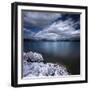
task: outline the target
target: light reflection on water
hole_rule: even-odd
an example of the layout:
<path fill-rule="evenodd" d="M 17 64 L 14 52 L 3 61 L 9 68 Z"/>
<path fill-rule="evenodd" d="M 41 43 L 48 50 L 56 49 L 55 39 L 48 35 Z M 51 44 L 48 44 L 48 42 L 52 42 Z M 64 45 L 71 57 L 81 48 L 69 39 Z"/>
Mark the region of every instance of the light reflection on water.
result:
<path fill-rule="evenodd" d="M 59 43 L 61 42 L 49 42 L 51 43 L 45 42 L 47 43 L 43 43 L 43 48 L 42 46 L 43 50 L 47 53 L 50 53 L 54 55 L 62 55 L 66 56 L 70 51 L 68 47 L 69 47 L 70 43 L 66 43 L 66 44 L 63 42 Z"/>
<path fill-rule="evenodd" d="M 32 51 L 42 53 L 50 54 L 58 56 L 58 55 L 62 56 L 60 55 L 64 56 L 73 55 L 73 54 L 75 55 L 79 54 L 80 50 L 80 43 L 78 42 L 47 42 L 49 41 L 45 42 L 47 41 L 43 42 L 45 41 L 42 41 L 38 42 L 25 42 L 24 45 L 24 51 L 26 51 L 26 52 L 31 50 Z"/>

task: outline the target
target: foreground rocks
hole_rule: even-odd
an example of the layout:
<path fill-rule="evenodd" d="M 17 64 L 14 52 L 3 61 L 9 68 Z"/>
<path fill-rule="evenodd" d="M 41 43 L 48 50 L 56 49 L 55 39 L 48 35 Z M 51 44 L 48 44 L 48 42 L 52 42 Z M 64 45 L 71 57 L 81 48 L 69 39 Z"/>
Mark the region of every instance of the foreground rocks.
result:
<path fill-rule="evenodd" d="M 30 51 L 31 52 L 25 53 L 23 55 L 23 77 L 32 77 L 47 76 L 58 76 L 69 75 L 69 73 L 68 73 L 66 68 L 64 66 L 56 64 L 50 63 L 44 63 L 43 60 L 44 62 L 43 56 L 39 53 L 34 52 Z"/>
<path fill-rule="evenodd" d="M 41 54 L 34 52 L 34 54 L 31 50 L 30 52 L 26 53 L 23 54 L 23 59 L 25 63 L 26 61 L 29 62 L 40 62 L 44 61 L 44 60 Z"/>

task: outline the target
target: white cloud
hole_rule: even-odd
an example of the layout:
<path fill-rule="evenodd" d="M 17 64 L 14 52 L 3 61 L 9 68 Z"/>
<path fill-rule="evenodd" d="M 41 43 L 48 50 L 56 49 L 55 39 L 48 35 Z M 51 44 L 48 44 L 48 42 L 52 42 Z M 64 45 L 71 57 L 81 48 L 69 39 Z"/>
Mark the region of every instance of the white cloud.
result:
<path fill-rule="evenodd" d="M 23 24 L 27 25 L 26 24 L 30 25 L 30 26 L 32 30 L 26 29 L 25 29 L 24 33 L 25 31 L 25 38 L 41 39 L 54 40 L 66 39 L 75 38 L 79 38 L 80 36 L 80 32 L 79 28 L 76 28 L 79 26 L 80 22 L 79 20 L 75 21 L 74 22 L 72 17 L 65 16 L 67 17 L 66 20 L 62 20 L 63 14 L 61 13 L 41 12 L 28 12 L 24 11 L 23 13 L 24 17 L 24 21 L 25 23 Z M 41 29 L 37 32 L 32 32 L 33 30 L 33 28 L 36 28 Z M 25 28 L 27 28 L 26 26 Z"/>
<path fill-rule="evenodd" d="M 58 39 L 60 40 L 61 39 L 68 39 L 72 38 L 79 37 L 80 33 L 80 30 L 76 30 L 74 26 L 74 24 L 75 26 L 77 22 L 73 23 L 75 22 L 70 18 L 64 21 L 60 20 L 56 22 L 55 22 L 51 25 L 49 27 L 45 28 L 41 31 L 40 31 L 34 35 L 36 36 L 34 37 L 41 39 L 55 40 L 59 40 Z"/>

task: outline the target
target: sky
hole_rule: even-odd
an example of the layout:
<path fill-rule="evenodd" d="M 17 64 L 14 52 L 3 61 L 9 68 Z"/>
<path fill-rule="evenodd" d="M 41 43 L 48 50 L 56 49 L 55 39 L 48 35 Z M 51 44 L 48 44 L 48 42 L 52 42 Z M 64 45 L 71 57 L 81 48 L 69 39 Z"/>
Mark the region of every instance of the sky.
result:
<path fill-rule="evenodd" d="M 23 26 L 24 35 L 24 39 L 28 39 L 43 40 L 43 39 L 46 40 L 68 40 L 66 39 L 71 40 L 76 40 L 80 38 L 80 14 L 75 13 L 63 12 L 40 12 L 36 11 L 38 12 L 34 11 L 22 11 L 22 20 L 23 24 L 22 28 Z"/>

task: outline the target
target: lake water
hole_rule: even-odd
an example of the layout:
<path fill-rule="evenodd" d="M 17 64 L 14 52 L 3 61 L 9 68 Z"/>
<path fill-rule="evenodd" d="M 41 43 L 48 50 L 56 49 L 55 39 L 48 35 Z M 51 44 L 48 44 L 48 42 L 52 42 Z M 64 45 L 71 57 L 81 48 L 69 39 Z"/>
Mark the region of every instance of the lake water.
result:
<path fill-rule="evenodd" d="M 37 52 L 42 54 L 45 61 L 45 62 L 49 62 L 61 64 L 65 66 L 72 75 L 76 75 L 80 74 L 80 42 L 63 41 L 53 41 L 55 42 L 49 41 L 24 41 L 24 47 L 23 45 L 24 49 L 24 52 L 33 51 L 33 52 Z"/>

